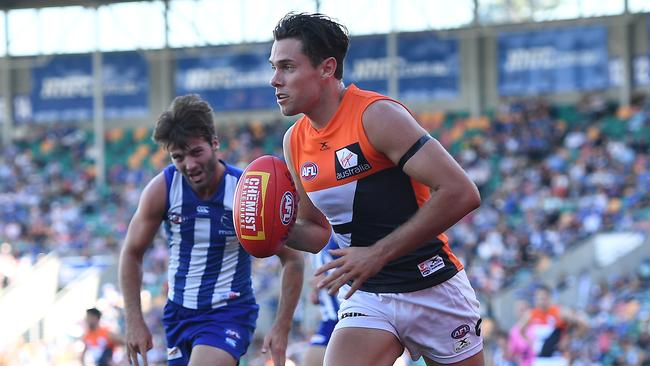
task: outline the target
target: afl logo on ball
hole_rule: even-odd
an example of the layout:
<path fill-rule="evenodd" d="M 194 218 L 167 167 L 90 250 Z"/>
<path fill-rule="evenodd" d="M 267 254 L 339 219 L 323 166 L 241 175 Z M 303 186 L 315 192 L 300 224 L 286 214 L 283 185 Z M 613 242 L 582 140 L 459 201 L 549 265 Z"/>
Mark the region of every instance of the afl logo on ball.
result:
<path fill-rule="evenodd" d="M 284 226 L 289 225 L 293 221 L 292 219 L 294 215 L 295 209 L 295 202 L 294 197 L 292 193 L 287 191 L 282 197 L 280 204 L 280 213 L 281 221 Z"/>
<path fill-rule="evenodd" d="M 306 162 L 302 165 L 301 170 L 301 176 L 304 180 L 309 181 L 313 180 L 317 175 L 318 173 L 318 167 L 315 163 L 311 162 Z"/>

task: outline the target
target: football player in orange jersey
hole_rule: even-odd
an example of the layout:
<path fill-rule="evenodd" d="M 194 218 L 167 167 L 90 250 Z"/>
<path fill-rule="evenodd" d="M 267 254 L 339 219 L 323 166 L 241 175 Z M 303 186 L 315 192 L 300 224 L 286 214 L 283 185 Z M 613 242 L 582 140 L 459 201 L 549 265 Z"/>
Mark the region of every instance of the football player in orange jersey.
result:
<path fill-rule="evenodd" d="M 480 197 L 476 186 L 446 150 L 421 127 L 405 106 L 392 98 L 343 83 L 343 62 L 350 42 L 345 27 L 322 14 L 290 13 L 280 20 L 273 32 L 274 40 L 269 60 L 274 72 L 270 82 L 282 113 L 288 116 L 304 114 L 284 135 L 284 153 L 300 195 L 298 220 L 289 237 L 288 246 L 316 253 L 327 243 L 331 229 L 340 248 L 329 252 L 338 258 L 321 267 L 316 275 L 335 269 L 318 284 L 342 300 L 337 324 L 326 350 L 325 365 L 392 365 L 406 347 L 414 360 L 422 356 L 428 365 L 446 364 L 468 366 L 483 365 L 479 304 L 461 263 L 452 252 L 444 231 L 480 205 Z"/>

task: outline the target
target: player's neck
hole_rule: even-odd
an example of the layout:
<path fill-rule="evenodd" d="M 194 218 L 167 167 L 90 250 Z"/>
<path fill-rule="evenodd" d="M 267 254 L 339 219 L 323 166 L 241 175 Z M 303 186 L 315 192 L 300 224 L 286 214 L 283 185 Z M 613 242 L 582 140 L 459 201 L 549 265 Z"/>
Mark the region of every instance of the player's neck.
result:
<path fill-rule="evenodd" d="M 322 97 L 317 107 L 308 113 L 305 113 L 310 120 L 313 127 L 317 129 L 324 129 L 336 113 L 342 101 L 347 88 L 342 81 L 338 81 L 335 83 L 329 84 L 325 91 L 323 92 Z"/>

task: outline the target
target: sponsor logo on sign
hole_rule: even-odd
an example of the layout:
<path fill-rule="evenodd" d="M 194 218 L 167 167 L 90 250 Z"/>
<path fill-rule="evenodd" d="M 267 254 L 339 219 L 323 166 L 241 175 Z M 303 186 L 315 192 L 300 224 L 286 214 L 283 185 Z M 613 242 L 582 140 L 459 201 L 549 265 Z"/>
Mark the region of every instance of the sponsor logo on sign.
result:
<path fill-rule="evenodd" d="M 318 167 L 315 163 L 311 162 L 306 162 L 302 165 L 301 170 L 301 176 L 304 180 L 309 181 L 315 179 L 318 173 Z"/>
<path fill-rule="evenodd" d="M 452 331 L 451 336 L 454 339 L 460 339 L 465 337 L 470 331 L 471 330 L 469 325 L 465 324 L 463 324 Z"/>
<path fill-rule="evenodd" d="M 292 193 L 287 191 L 282 197 L 280 205 L 280 215 L 282 224 L 286 226 L 290 224 L 295 211 L 295 202 L 294 197 Z"/>
<path fill-rule="evenodd" d="M 438 255 L 437 255 L 417 265 L 420 271 L 422 276 L 425 277 L 430 275 L 443 268 L 444 266 L 444 262 L 442 258 Z"/>
<path fill-rule="evenodd" d="M 335 151 L 335 157 L 336 179 L 340 180 L 354 176 L 365 172 L 371 169 L 372 167 L 368 162 L 361 150 L 359 143 L 355 143 Z"/>
<path fill-rule="evenodd" d="M 270 174 L 266 172 L 250 171 L 242 177 L 243 181 L 240 198 L 239 216 L 238 221 L 241 237 L 248 240 L 265 240 L 264 215 L 264 204 L 269 177 Z"/>

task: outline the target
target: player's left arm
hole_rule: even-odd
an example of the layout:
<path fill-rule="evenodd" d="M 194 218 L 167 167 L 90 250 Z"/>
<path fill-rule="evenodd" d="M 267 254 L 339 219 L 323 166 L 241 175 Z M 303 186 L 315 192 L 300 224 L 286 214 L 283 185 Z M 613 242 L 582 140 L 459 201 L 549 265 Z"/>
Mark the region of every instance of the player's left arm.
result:
<path fill-rule="evenodd" d="M 277 254 L 282 264 L 282 280 L 278 309 L 274 323 L 272 327 L 265 337 L 262 352 L 266 353 L 270 349 L 274 364 L 277 365 L 284 365 L 286 352 L 288 341 L 288 335 L 291 328 L 294 312 L 298 303 L 302 289 L 304 270 L 304 258 L 302 253 L 298 251 L 285 246 Z"/>
<path fill-rule="evenodd" d="M 341 257 L 318 269 L 317 273 L 322 273 L 329 269 L 339 267 L 319 285 L 328 289 L 330 293 L 334 293 L 344 284 L 352 280 L 352 287 L 346 298 L 359 288 L 366 279 L 375 274 L 387 263 L 416 249 L 442 233 L 480 205 L 480 196 L 476 186 L 449 153 L 419 125 L 412 115 L 403 106 L 391 101 L 383 100 L 371 104 L 363 114 L 363 125 L 370 143 L 397 165 L 401 165 L 404 172 L 413 179 L 426 185 L 431 188 L 431 196 L 409 220 L 370 247 L 350 247 L 330 252 Z"/>

